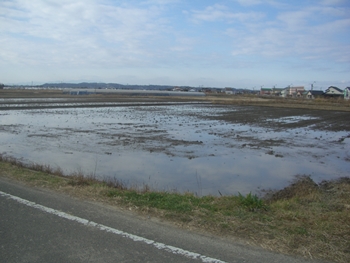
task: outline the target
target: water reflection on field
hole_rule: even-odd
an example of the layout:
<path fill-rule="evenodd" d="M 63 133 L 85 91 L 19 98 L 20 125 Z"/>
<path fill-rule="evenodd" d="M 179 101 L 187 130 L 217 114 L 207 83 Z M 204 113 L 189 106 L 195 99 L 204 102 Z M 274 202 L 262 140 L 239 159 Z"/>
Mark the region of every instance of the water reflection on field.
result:
<path fill-rule="evenodd" d="M 229 108 L 203 105 L 142 106 L 64 109 L 52 109 L 0 111 L 0 152 L 26 161 L 60 167 L 67 173 L 82 172 L 89 175 L 94 174 L 100 178 L 117 178 L 131 185 L 141 186 L 145 183 L 159 190 L 191 191 L 201 195 L 208 194 L 230 194 L 255 192 L 259 189 L 279 188 L 285 186 L 298 174 L 309 174 L 317 181 L 349 175 L 350 144 L 349 131 L 327 131 L 315 130 L 310 127 L 297 127 L 289 129 L 273 129 L 266 126 L 267 122 L 296 122 L 308 119 L 308 116 L 283 117 L 279 119 L 266 119 L 265 126 L 215 120 L 215 117 L 225 113 Z M 234 109 L 242 112 L 243 107 Z"/>

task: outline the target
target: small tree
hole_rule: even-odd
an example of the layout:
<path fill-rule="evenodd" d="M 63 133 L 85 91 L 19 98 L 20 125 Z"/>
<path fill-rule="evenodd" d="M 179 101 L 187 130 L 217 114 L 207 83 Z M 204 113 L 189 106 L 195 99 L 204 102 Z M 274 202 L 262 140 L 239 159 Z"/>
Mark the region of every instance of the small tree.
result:
<path fill-rule="evenodd" d="M 1 83 L 0 84 L 0 89 L 3 89 L 5 85 Z"/>

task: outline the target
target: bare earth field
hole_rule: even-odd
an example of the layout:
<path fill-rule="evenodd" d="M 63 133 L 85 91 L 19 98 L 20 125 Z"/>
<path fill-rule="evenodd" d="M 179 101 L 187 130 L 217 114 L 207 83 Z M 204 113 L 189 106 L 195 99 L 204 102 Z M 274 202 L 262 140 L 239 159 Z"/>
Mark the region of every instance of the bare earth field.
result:
<path fill-rule="evenodd" d="M 54 108 L 77 107 L 89 107 L 88 103 L 96 103 L 90 107 L 108 107 L 114 104 L 103 104 L 106 103 L 128 103 L 131 105 L 147 103 L 151 105 L 152 101 L 158 105 L 173 103 L 186 103 L 193 102 L 223 105 L 261 106 L 266 107 L 261 111 L 251 110 L 244 113 L 236 114 L 236 112 L 218 118 L 223 120 L 244 123 L 255 123 L 264 125 L 263 118 L 274 118 L 304 114 L 306 109 L 310 110 L 310 115 L 319 117 L 322 121 L 317 121 L 318 125 L 326 129 L 335 130 L 344 129 L 349 131 L 350 125 L 348 119 L 350 108 L 350 101 L 335 99 L 318 99 L 314 100 L 298 99 L 288 99 L 269 97 L 245 96 L 240 96 L 213 94 L 209 94 L 204 97 L 189 97 L 159 96 L 155 97 L 149 96 L 130 96 L 110 94 L 97 95 L 75 96 L 65 94 L 60 90 L 17 90 L 5 89 L 0 91 L 0 110 L 19 109 Z M 81 103 L 78 105 L 64 105 L 58 106 L 54 104 L 62 103 L 75 103 Z M 304 121 L 304 125 L 316 124 L 315 121 Z M 285 128 L 294 127 L 292 123 L 280 128 Z M 17 99 L 19 100 L 7 101 L 4 99 Z M 335 116 L 332 111 L 338 112 Z M 2 104 L 7 104 L 6 108 Z"/>
<path fill-rule="evenodd" d="M 349 230 L 350 226 L 349 200 L 350 134 L 350 103 L 342 100 L 301 100 L 246 96 L 233 96 L 213 94 L 202 97 L 149 97 L 109 95 L 69 96 L 57 90 L 0 90 L 0 117 L 13 116 L 8 114 L 11 110 L 48 109 L 49 116 L 59 123 L 64 116 L 59 110 L 69 108 L 73 109 L 99 108 L 98 114 L 104 118 L 112 113 L 112 109 L 124 106 L 131 106 L 132 110 L 127 117 L 136 116 L 134 122 L 122 123 L 107 129 L 103 132 L 79 128 L 84 121 L 76 119 L 76 127 L 60 128 L 64 134 L 80 134 L 79 143 L 74 146 L 84 145 L 96 149 L 101 146 L 101 155 L 112 158 L 118 154 L 113 151 L 114 147 L 128 151 L 143 150 L 151 159 L 163 157 L 162 162 L 169 161 L 169 165 L 178 158 L 192 165 L 201 160 L 206 160 L 226 158 L 225 153 L 241 166 L 246 158 L 248 165 L 244 168 L 249 173 L 250 167 L 259 166 L 254 160 L 262 161 L 261 174 L 265 169 L 263 165 L 276 166 L 280 160 L 292 162 L 281 167 L 281 176 L 299 162 L 306 167 L 311 164 L 330 177 L 325 180 L 321 177 L 314 181 L 308 177 L 303 177 L 291 184 L 266 194 L 265 206 L 248 210 L 244 208 L 237 197 L 225 196 L 225 191 L 223 196 L 203 196 L 197 192 L 199 199 L 192 194 L 181 196 L 190 200 L 185 204 L 191 206 L 187 212 L 170 210 L 138 200 L 142 195 L 126 192 L 125 196 L 116 190 L 106 189 L 104 185 L 100 188 L 94 183 L 85 182 L 82 178 L 65 179 L 57 185 L 48 187 L 86 198 L 120 205 L 148 216 L 153 216 L 172 221 L 184 228 L 208 231 L 221 235 L 246 239 L 249 243 L 283 253 L 298 254 L 310 259 L 315 258 L 337 262 L 349 262 L 350 256 Z M 25 125 L 0 125 L 0 132 L 11 138 L 23 132 L 23 139 L 40 148 L 40 144 L 55 147 L 54 141 L 59 141 L 61 147 L 66 149 L 76 142 L 68 142 L 66 146 L 60 139 L 65 137 L 58 130 L 39 124 L 40 131 Z M 199 136 L 191 139 L 179 139 L 168 134 L 170 130 L 164 130 L 162 125 L 174 123 L 172 135 L 187 129 L 192 132 L 184 135 Z M 27 179 L 21 179 L 37 186 L 49 184 L 43 175 L 35 184 L 34 178 L 39 176 L 30 171 Z M 166 106 L 158 110 L 159 105 L 182 105 L 180 113 L 173 109 L 169 111 L 171 115 L 165 115 Z M 11 164 L 1 164 L 3 168 L 0 175 L 7 177 L 11 172 Z M 202 181 L 197 178 L 197 187 L 205 187 L 206 179 L 203 174 Z M 241 176 L 234 174 L 234 179 L 239 187 L 238 180 Z M 73 151 L 64 150 L 66 155 L 73 156 Z M 150 195 L 148 186 L 144 186 L 144 193 Z M 163 193 L 168 198 L 173 198 L 172 193 Z M 167 170 L 175 170 L 176 166 L 167 166 Z M 185 107 L 196 105 L 194 110 Z M 210 170 L 212 177 L 219 176 Z M 334 170 L 338 175 L 327 173 Z M 2 157 L 7 162 L 12 158 Z M 87 111 L 84 116 L 88 116 L 92 112 Z M 148 124 L 141 120 L 151 120 Z M 223 181 L 223 185 L 228 185 L 228 181 Z M 186 177 L 177 179 L 186 181 Z M 268 180 L 277 180 L 276 176 Z M 249 200 L 253 203 L 260 200 Z M 121 162 L 117 168 L 123 167 Z M 219 165 L 226 168 L 224 163 Z"/>
<path fill-rule="evenodd" d="M 129 96 L 114 94 L 105 94 L 80 96 L 63 94 L 61 90 L 0 90 L 0 111 L 2 118 L 0 129 L 6 136 L 0 143 L 4 149 L 0 152 L 25 161 L 46 164 L 55 164 L 69 173 L 79 164 L 85 165 L 77 168 L 86 173 L 97 172 L 105 179 L 118 172 L 118 179 L 129 181 L 131 177 L 138 184 L 145 182 L 145 178 L 149 178 L 158 185 L 157 189 L 176 189 L 181 192 L 188 190 L 200 194 L 219 194 L 248 193 L 260 189 L 284 187 L 291 177 L 300 174 L 313 174 L 315 182 L 346 176 L 350 155 L 348 144 L 350 138 L 349 103 L 338 100 L 300 100 L 247 96 L 239 96 L 212 94 L 203 97 L 145 96 Z"/>
<path fill-rule="evenodd" d="M 59 90 L 0 90 L 0 110 L 23 109 L 71 108 L 92 107 L 108 107 L 144 105 L 150 106 L 155 105 L 169 105 L 183 103 L 208 103 L 220 106 L 251 106 L 242 111 L 238 111 L 233 109 L 231 113 L 227 112 L 220 116 L 216 115 L 211 118 L 228 122 L 237 123 L 244 125 L 252 125 L 275 129 L 288 129 L 311 126 L 315 129 L 334 131 L 350 131 L 349 115 L 350 109 L 350 101 L 327 99 L 329 100 L 284 99 L 271 97 L 241 96 L 210 94 L 204 97 L 182 97 L 166 96 L 162 97 L 140 96 L 130 96 L 110 94 L 97 95 L 77 96 L 68 95 Z M 274 122 L 270 120 L 281 118 L 304 115 L 306 112 L 311 118 L 296 122 Z"/>

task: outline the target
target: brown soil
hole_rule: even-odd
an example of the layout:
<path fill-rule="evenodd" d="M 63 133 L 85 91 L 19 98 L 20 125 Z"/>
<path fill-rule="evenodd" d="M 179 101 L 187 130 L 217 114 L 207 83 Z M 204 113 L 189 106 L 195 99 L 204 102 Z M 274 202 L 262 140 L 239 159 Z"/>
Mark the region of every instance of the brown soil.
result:
<path fill-rule="evenodd" d="M 349 113 L 345 110 L 350 109 L 349 103 L 336 100 L 319 101 L 287 99 L 259 97 L 213 95 L 202 97 L 179 97 L 169 96 L 165 97 L 133 96 L 128 96 L 117 94 L 75 96 L 64 94 L 59 90 L 39 90 L 12 89 L 8 90 L 0 90 L 0 97 L 5 99 L 0 101 L 0 110 L 26 109 L 57 108 L 100 107 L 113 107 L 133 105 L 169 105 L 173 103 L 209 103 L 218 107 L 224 107 L 228 109 L 223 114 L 203 117 L 215 120 L 221 120 L 241 125 L 246 125 L 264 128 L 271 131 L 284 131 L 295 128 L 304 128 L 328 131 L 350 131 Z M 161 131 L 152 131 L 153 134 L 134 134 L 128 135 L 124 133 L 112 135 L 120 140 L 110 142 L 127 144 L 131 139 L 143 146 L 145 141 L 161 141 L 164 145 L 157 146 L 153 145 L 146 149 L 152 152 L 164 152 L 166 146 L 201 144 L 201 141 L 178 141 L 163 137 Z M 254 148 L 279 146 L 287 142 L 278 139 L 262 140 L 254 135 L 254 127 L 247 132 L 241 133 L 234 131 L 230 134 L 220 134 L 224 137 L 234 137 L 235 141 L 242 141 L 241 147 L 247 147 Z M 299 116 L 304 116 L 302 120 L 294 121 L 292 119 Z M 339 139 L 339 143 L 350 136 L 350 134 Z M 275 155 L 274 151 L 269 151 L 265 154 Z M 286 121 L 274 121 L 283 117 Z M 21 100 L 6 100 L 11 98 Z M 189 153 L 188 158 L 194 158 Z M 297 138 L 301 134 L 295 134 Z M 276 157 L 284 157 L 277 154 Z M 171 151 L 166 153 L 172 155 Z"/>
<path fill-rule="evenodd" d="M 349 117 L 349 113 L 342 111 L 316 110 L 311 109 L 289 108 L 268 107 L 256 106 L 252 106 L 248 107 L 246 106 L 244 111 L 238 111 L 233 108 L 232 111 L 220 116 L 213 116 L 213 118 L 235 123 L 240 123 L 243 125 L 260 125 L 258 126 L 274 129 L 284 129 L 308 127 L 312 126 L 314 129 L 334 131 L 350 130 L 350 122 L 346 121 Z M 288 118 L 302 115 L 310 117 L 307 119 L 296 122 L 278 122 L 272 121 L 281 118 Z"/>

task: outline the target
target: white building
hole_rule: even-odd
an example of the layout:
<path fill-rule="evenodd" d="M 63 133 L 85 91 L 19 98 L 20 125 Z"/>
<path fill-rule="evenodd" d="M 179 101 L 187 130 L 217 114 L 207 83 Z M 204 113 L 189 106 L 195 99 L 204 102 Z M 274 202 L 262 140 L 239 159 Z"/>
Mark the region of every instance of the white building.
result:
<path fill-rule="evenodd" d="M 344 94 L 343 90 L 340 89 L 336 87 L 332 86 L 330 86 L 324 93 L 325 96 L 328 97 L 343 97 L 344 95 Z"/>
<path fill-rule="evenodd" d="M 346 87 L 344 90 L 344 99 L 349 100 L 350 98 L 350 87 Z"/>
<path fill-rule="evenodd" d="M 305 91 L 304 86 L 293 86 L 295 87 L 290 86 L 288 87 L 287 87 L 281 91 L 281 96 L 284 97 L 301 97 Z"/>

